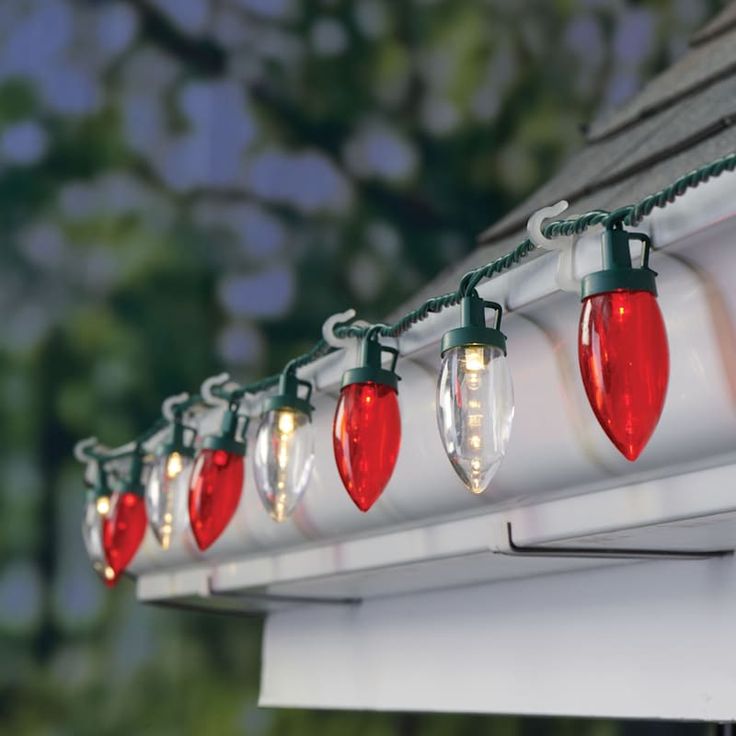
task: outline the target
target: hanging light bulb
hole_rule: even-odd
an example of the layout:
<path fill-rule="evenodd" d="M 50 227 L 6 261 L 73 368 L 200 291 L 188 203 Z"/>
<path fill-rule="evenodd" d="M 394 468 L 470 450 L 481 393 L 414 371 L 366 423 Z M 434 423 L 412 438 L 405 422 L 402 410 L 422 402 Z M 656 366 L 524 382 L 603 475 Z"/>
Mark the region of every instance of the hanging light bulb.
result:
<path fill-rule="evenodd" d="M 636 460 L 652 435 L 663 409 L 669 374 L 669 353 L 665 326 L 656 298 L 656 274 L 648 265 L 651 242 L 646 234 L 626 232 L 619 223 L 604 230 L 602 241 L 603 270 L 590 274 L 583 279 L 581 294 L 583 304 L 579 326 L 578 353 L 581 373 L 588 400 L 599 423 L 618 450 L 630 461 Z M 643 244 L 641 268 L 633 268 L 629 246 L 630 240 L 640 240 Z"/>
<path fill-rule="evenodd" d="M 184 480 L 188 482 L 193 463 L 194 451 L 192 444 L 185 441 L 185 430 L 194 431 L 183 424 L 183 409 L 174 408 L 172 413 L 171 438 L 157 449 L 156 460 L 151 472 L 146 493 L 146 507 L 150 526 L 162 549 L 169 549 L 175 529 L 179 528 L 182 521 L 179 487 Z"/>
<path fill-rule="evenodd" d="M 310 383 L 298 379 L 292 369 L 288 368 L 281 375 L 278 394 L 267 399 L 264 404 L 262 417 L 255 439 L 254 472 L 257 489 L 262 502 L 271 517 L 276 521 L 284 521 L 291 515 L 302 496 L 310 480 L 314 458 L 311 419 L 312 407 L 309 402 L 312 388 Z M 299 396 L 300 385 L 307 388 L 305 396 Z"/>
<path fill-rule="evenodd" d="M 107 563 L 103 546 L 103 516 L 98 513 L 96 506 L 96 500 L 93 491 L 88 491 L 85 506 L 82 522 L 82 533 L 84 545 L 94 571 L 104 580 L 106 576 Z"/>
<path fill-rule="evenodd" d="M 343 483 L 352 500 L 361 511 L 367 512 L 382 493 L 393 472 L 398 455 L 401 438 L 401 422 L 397 395 L 399 378 L 395 372 L 398 350 L 380 345 L 373 332 L 369 332 L 363 341 L 361 352 L 361 366 L 347 371 L 344 376 L 333 424 L 333 441 L 336 464 Z M 384 351 L 394 354 L 390 370 L 381 368 L 381 355 Z"/>
<path fill-rule="evenodd" d="M 103 516 L 99 511 L 99 498 L 97 494 L 99 488 L 103 487 L 109 493 L 106 476 L 102 462 L 98 460 L 94 465 L 96 478 L 95 486 L 87 490 L 85 506 L 82 523 L 82 530 L 83 542 L 94 571 L 104 579 L 107 566 L 103 544 Z M 109 495 L 105 496 L 109 503 Z"/>
<path fill-rule="evenodd" d="M 142 448 L 138 444 L 132 457 L 129 480 L 123 489 L 112 494 L 110 512 L 103 518 L 102 533 L 103 547 L 107 564 L 103 572 L 104 581 L 110 586 L 115 584 L 137 552 L 144 537 L 147 521 L 144 497 L 144 485 L 142 479 L 144 468 Z"/>
<path fill-rule="evenodd" d="M 503 459 L 510 434 L 514 413 L 513 387 L 506 359 L 506 338 L 500 330 L 502 311 L 500 304 L 484 301 L 474 290 L 462 299 L 462 326 L 446 333 L 443 337 L 441 351 L 443 361 L 437 387 L 437 416 L 440 435 L 446 452 L 457 474 L 473 494 L 479 494 L 486 490 Z M 496 321 L 494 327 L 486 327 L 484 310 L 487 306 L 496 310 Z"/>
<path fill-rule="evenodd" d="M 237 508 L 241 497 L 244 480 L 244 458 L 246 451 L 245 434 L 249 420 L 238 414 L 239 402 L 233 399 L 223 416 L 220 434 L 206 438 L 194 464 L 189 487 L 188 506 L 190 523 L 195 540 L 200 550 L 206 550 L 217 540 L 229 523 Z M 240 419 L 244 420 L 239 432 Z"/>

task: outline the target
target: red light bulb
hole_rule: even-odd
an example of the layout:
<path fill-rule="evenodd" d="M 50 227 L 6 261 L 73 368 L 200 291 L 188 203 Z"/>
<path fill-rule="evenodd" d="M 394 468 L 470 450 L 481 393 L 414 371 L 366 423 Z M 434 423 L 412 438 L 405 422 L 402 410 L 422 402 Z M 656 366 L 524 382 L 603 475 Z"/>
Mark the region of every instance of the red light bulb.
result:
<path fill-rule="evenodd" d="M 242 454 L 231 452 L 221 449 L 203 449 L 199 454 L 195 463 L 190 484 L 188 504 L 191 526 L 197 544 L 201 551 L 211 546 L 225 529 L 237 509 L 241 495 L 244 477 L 244 459 Z"/>
<path fill-rule="evenodd" d="M 578 353 L 582 378 L 590 404 L 601 426 L 614 444 L 629 461 L 636 460 L 653 433 L 663 409 L 669 374 L 669 356 L 665 325 L 655 296 L 652 292 L 622 289 L 593 295 L 583 300 L 579 329 Z"/>
<path fill-rule="evenodd" d="M 104 580 L 108 586 L 113 586 L 135 555 L 144 537 L 147 521 L 144 498 L 138 494 L 131 492 L 125 492 L 118 495 L 109 514 L 104 518 L 102 531 L 103 545 L 107 566 L 104 571 Z"/>
<path fill-rule="evenodd" d="M 392 474 L 398 455 L 401 437 L 400 415 L 396 390 L 392 386 L 373 382 L 363 382 L 348 384 L 342 388 L 336 411 L 333 427 L 333 439 L 336 462 L 341 479 L 352 500 L 361 511 L 368 511 L 382 493 Z"/>

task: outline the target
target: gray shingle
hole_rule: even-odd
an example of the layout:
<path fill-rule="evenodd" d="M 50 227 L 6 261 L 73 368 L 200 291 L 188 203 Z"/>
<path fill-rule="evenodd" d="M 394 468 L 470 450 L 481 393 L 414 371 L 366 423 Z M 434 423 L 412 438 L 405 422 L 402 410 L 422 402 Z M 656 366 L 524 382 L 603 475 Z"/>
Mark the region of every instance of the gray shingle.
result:
<path fill-rule="evenodd" d="M 703 44 L 724 33 L 736 27 L 736 3 L 731 3 L 708 23 L 694 34 L 691 39 L 691 45 L 694 46 Z"/>
<path fill-rule="evenodd" d="M 713 39 L 708 43 L 690 50 L 684 57 L 645 86 L 642 92 L 616 111 L 593 123 L 589 131 L 588 139 L 592 143 L 632 126 L 666 108 L 670 108 L 677 105 L 687 97 L 718 81 L 724 77 L 736 74 L 736 31 L 732 31 Z"/>
<path fill-rule="evenodd" d="M 574 156 L 555 177 L 481 235 L 480 242 L 489 242 L 518 227 L 534 210 L 563 198 L 573 202 L 608 186 L 644 176 L 656 162 L 697 146 L 701 138 L 707 138 L 736 123 L 736 74 L 690 97 L 688 102 L 666 110 L 619 135 L 588 146 Z M 682 173 L 705 162 L 693 157 L 692 162 Z"/>

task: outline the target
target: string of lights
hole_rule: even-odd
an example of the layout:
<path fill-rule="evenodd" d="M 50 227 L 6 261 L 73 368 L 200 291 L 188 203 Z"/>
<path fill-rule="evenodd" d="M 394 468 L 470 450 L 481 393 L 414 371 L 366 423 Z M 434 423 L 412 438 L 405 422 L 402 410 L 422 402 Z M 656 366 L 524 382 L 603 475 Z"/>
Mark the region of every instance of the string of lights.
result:
<path fill-rule="evenodd" d="M 245 481 L 246 434 L 250 417 L 242 412 L 242 400 L 274 389 L 262 402 L 253 453 L 254 482 L 265 509 L 276 522 L 288 520 L 309 487 L 314 459 L 311 398 L 312 384 L 297 375 L 298 370 L 339 349 L 322 338 L 308 351 L 290 360 L 281 373 L 242 386 L 225 379 L 194 396 L 182 395 L 166 401 L 163 418 L 122 449 L 108 450 L 86 441 L 78 445 L 77 457 L 93 468 L 83 527 L 85 543 L 94 567 L 108 584 L 114 584 L 134 556 L 149 525 L 162 549 L 168 549 L 175 529 L 187 518 L 196 545 L 203 551 L 216 542 L 237 510 Z M 331 434 L 336 465 L 347 492 L 360 511 L 368 512 L 390 481 L 400 450 L 401 436 L 397 366 L 399 350 L 381 343 L 381 338 L 397 338 L 431 315 L 460 304 L 462 324 L 443 335 L 440 353 L 442 360 L 436 399 L 437 422 L 444 449 L 457 475 L 474 495 L 485 492 L 504 458 L 514 419 L 513 383 L 507 363 L 507 337 L 502 333 L 502 305 L 480 298 L 477 286 L 514 267 L 537 248 L 529 238 L 501 257 L 463 275 L 457 290 L 433 297 L 391 324 L 337 324 L 334 337 L 361 341 L 360 363 L 344 373 Z M 628 231 L 657 208 L 663 208 L 702 183 L 736 168 L 736 151 L 688 173 L 660 191 L 611 212 L 600 209 L 546 224 L 541 233 L 548 239 L 578 235 L 595 226 L 602 226 L 602 269 L 582 278 L 578 352 L 582 382 L 593 412 L 610 440 L 627 459 L 635 462 L 654 432 L 665 402 L 669 373 L 669 352 L 665 324 L 657 302 L 656 273 L 648 266 L 652 242 L 646 234 Z M 186 422 L 193 409 L 218 403 L 224 408 L 219 434 L 200 438 L 198 428 Z M 129 474 L 112 489 L 110 465 L 129 459 Z M 149 464 L 146 445 L 165 432 L 167 439 L 156 446 L 154 461 Z M 632 264 L 630 241 L 642 242 L 641 263 Z M 383 367 L 382 354 L 391 353 L 390 368 Z"/>

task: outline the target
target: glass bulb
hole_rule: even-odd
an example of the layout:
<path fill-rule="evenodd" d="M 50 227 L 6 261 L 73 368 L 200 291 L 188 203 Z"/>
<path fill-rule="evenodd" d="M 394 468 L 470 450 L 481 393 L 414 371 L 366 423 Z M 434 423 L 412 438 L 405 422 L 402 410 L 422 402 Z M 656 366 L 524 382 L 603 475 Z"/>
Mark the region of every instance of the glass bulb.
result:
<path fill-rule="evenodd" d="M 311 421 L 306 413 L 288 408 L 280 408 L 267 412 L 261 421 L 255 440 L 254 473 L 258 492 L 266 509 L 275 521 L 284 521 L 292 513 L 302 496 L 310 480 L 314 459 Z"/>
<path fill-rule="evenodd" d="M 503 459 L 510 434 L 514 412 L 513 388 L 506 358 L 502 350 L 494 346 L 459 346 L 445 352 L 437 388 L 437 416 L 440 435 L 447 454 L 456 472 L 472 493 L 479 494 L 486 490 Z"/>
<path fill-rule="evenodd" d="M 193 463 L 192 459 L 176 452 L 158 458 L 152 469 L 146 489 L 145 499 L 149 525 L 161 547 L 165 549 L 169 549 L 173 537 L 186 527 L 186 493 L 181 483 L 189 479 L 189 472 Z"/>

